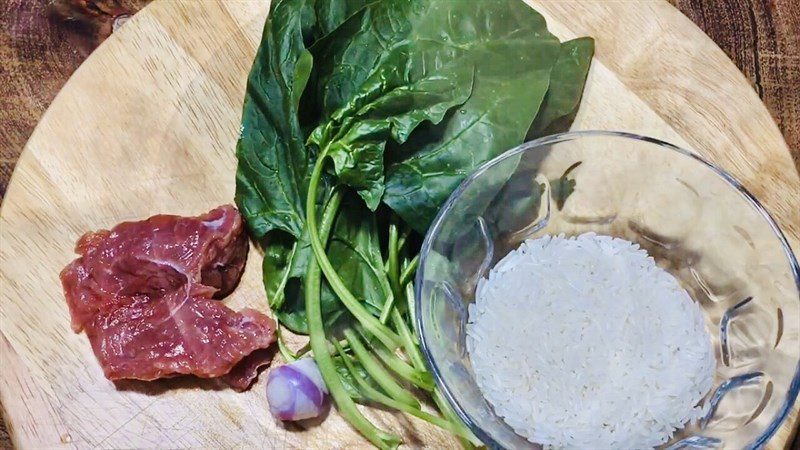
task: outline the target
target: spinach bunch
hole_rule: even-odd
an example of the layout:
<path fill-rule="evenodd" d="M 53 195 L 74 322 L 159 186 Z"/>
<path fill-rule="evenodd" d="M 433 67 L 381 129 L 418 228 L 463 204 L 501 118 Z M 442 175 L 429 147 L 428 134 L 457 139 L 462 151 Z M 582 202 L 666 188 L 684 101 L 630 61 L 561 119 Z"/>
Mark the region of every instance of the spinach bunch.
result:
<path fill-rule="evenodd" d="M 408 412 L 467 439 L 475 439 L 456 418 L 437 390 L 421 356 L 413 326 L 413 276 L 418 262 L 419 240 L 450 193 L 477 166 L 525 140 L 568 128 L 577 110 L 593 52 L 593 40 L 582 38 L 562 43 L 548 31 L 544 19 L 520 0 L 278 0 L 273 4 L 247 84 L 240 137 L 237 146 L 236 200 L 251 234 L 264 250 L 263 277 L 270 307 L 283 327 L 310 336 L 309 347 L 341 414 L 378 448 L 398 446 L 399 438 L 375 427 L 355 408 L 355 402 L 378 403 Z M 417 396 L 407 387 L 431 394 L 445 418 L 422 411 Z M 280 344 L 286 359 L 299 357 Z"/>

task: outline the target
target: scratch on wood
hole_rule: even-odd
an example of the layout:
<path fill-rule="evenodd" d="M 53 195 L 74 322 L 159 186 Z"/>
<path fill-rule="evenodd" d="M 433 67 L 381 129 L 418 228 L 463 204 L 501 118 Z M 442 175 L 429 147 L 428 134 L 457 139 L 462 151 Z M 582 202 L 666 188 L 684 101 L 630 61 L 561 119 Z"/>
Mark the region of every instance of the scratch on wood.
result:
<path fill-rule="evenodd" d="M 113 436 L 142 414 L 159 401 L 159 399 L 155 399 L 150 403 L 139 411 L 129 419 L 121 425 L 115 429 L 99 442 L 96 446 L 101 448 L 104 443 Z"/>

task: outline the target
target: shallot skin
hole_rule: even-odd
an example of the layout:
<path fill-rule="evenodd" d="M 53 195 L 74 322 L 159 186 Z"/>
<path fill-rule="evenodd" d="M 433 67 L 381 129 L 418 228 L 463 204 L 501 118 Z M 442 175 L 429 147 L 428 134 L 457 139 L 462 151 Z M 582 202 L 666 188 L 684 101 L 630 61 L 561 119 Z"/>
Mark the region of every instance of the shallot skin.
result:
<path fill-rule="evenodd" d="M 278 419 L 284 421 L 293 421 L 314 418 L 322 414 L 328 402 L 328 391 L 317 366 L 312 358 L 303 358 L 292 363 L 275 368 L 270 371 L 267 381 L 267 398 L 271 414 Z"/>

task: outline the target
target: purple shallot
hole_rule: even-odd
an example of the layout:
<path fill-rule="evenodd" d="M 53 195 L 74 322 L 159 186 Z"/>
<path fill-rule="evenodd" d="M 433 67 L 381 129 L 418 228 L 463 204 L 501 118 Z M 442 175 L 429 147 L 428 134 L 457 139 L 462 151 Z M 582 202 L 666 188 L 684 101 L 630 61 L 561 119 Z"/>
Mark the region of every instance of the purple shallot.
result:
<path fill-rule="evenodd" d="M 328 402 L 328 390 L 322 378 L 320 371 L 312 358 L 303 358 L 292 363 L 275 368 L 270 371 L 267 381 L 267 396 L 270 411 L 275 418 L 284 421 L 293 421 L 318 417 L 324 412 Z"/>

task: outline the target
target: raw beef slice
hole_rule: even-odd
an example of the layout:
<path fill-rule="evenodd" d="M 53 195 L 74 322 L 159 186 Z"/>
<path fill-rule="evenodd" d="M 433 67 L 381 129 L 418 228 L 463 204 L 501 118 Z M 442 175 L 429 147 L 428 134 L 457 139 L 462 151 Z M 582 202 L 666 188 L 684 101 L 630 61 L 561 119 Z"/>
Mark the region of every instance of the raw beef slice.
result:
<path fill-rule="evenodd" d="M 246 389 L 252 383 L 259 367 L 269 362 L 272 352 L 265 351 L 275 340 L 275 321 L 250 308 L 235 313 L 218 300 L 231 292 L 239 281 L 246 261 L 248 244 L 241 217 L 234 207 L 225 205 L 198 217 L 158 215 L 143 221 L 122 223 L 112 229 L 88 233 L 78 240 L 76 251 L 80 256 L 60 273 L 75 332 L 85 330 L 107 378 L 149 380 L 185 374 L 208 378 L 219 377 L 237 390 Z"/>

